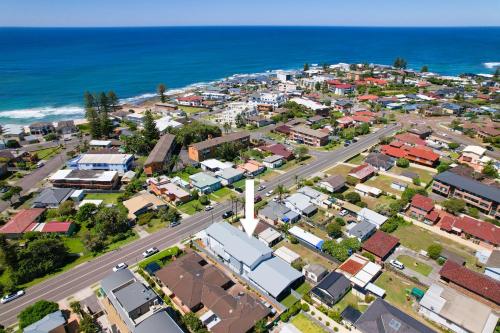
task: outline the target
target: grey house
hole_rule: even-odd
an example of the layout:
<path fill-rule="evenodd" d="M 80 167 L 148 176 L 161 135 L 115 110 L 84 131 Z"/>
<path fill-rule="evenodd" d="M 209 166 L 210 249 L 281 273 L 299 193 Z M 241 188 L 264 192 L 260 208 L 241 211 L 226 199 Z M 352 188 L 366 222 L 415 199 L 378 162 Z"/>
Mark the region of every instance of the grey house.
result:
<path fill-rule="evenodd" d="M 285 222 L 292 223 L 296 222 L 300 219 L 300 215 L 284 205 L 273 201 L 271 201 L 263 208 L 259 212 L 259 217 L 271 223 L 276 224 L 279 222 Z"/>
<path fill-rule="evenodd" d="M 377 298 L 361 316 L 355 323 L 354 326 L 360 331 L 364 333 L 386 333 L 391 332 L 404 333 L 435 333 L 437 332 L 393 306 L 381 298 Z"/>
<path fill-rule="evenodd" d="M 70 188 L 46 188 L 35 197 L 33 204 L 33 208 L 57 208 L 61 203 L 65 201 L 70 197 L 74 190 Z"/>
<path fill-rule="evenodd" d="M 379 170 L 383 171 L 387 171 L 394 166 L 395 162 L 395 159 L 387 155 L 380 153 L 371 153 L 365 158 L 365 162 L 370 165 Z"/>
<path fill-rule="evenodd" d="M 351 237 L 355 237 L 356 238 L 361 242 L 362 242 L 371 236 L 376 230 L 376 226 L 373 224 L 367 221 L 363 221 L 358 223 L 348 231 L 348 235 Z"/>
<path fill-rule="evenodd" d="M 331 307 L 337 303 L 351 288 L 351 282 L 343 274 L 336 272 L 331 272 L 317 285 L 311 290 L 311 295 L 312 299 L 318 303 Z"/>
<path fill-rule="evenodd" d="M 49 333 L 66 332 L 65 328 L 66 324 L 66 319 L 63 314 L 60 310 L 54 312 L 47 315 L 38 321 L 24 328 L 23 333 Z"/>

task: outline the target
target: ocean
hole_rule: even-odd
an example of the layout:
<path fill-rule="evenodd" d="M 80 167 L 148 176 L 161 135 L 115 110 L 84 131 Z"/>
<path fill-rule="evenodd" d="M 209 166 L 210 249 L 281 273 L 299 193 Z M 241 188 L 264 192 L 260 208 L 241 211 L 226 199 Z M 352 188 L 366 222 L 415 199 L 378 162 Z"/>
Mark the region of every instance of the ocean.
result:
<path fill-rule="evenodd" d="M 120 98 L 134 100 L 153 95 L 158 83 L 163 82 L 170 88 L 175 89 L 201 82 L 209 82 L 236 74 L 262 72 L 270 70 L 301 68 L 304 63 L 332 63 L 345 62 L 391 64 L 396 57 L 405 57 L 410 68 L 419 69 L 425 64 L 434 72 L 451 75 L 467 72 L 492 73 L 500 61 L 500 28 L 361 28 L 339 27 L 160 27 L 156 28 L 0 28 L 0 123 L 27 123 L 35 121 L 50 121 L 82 117 L 82 98 L 84 91 L 114 90 Z"/>

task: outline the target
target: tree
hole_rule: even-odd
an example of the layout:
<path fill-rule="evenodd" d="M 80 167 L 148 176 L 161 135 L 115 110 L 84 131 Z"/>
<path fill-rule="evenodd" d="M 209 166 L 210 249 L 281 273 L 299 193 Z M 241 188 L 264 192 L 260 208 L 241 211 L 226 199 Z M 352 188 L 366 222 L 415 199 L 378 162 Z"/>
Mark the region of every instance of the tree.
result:
<path fill-rule="evenodd" d="M 231 125 L 227 122 L 226 121 L 223 125 L 224 132 L 227 134 L 231 131 Z"/>
<path fill-rule="evenodd" d="M 397 166 L 403 168 L 408 168 L 410 164 L 409 160 L 405 158 L 399 158 L 396 163 Z"/>
<path fill-rule="evenodd" d="M 482 174 L 483 174 L 491 178 L 495 178 L 494 179 L 498 178 L 498 172 L 495 167 L 492 160 L 491 160 L 487 162 L 487 164 L 483 167 Z"/>
<path fill-rule="evenodd" d="M 361 198 L 359 194 L 355 192 L 350 192 L 345 195 L 345 200 L 353 204 L 356 204 L 360 202 L 361 200 Z"/>
<path fill-rule="evenodd" d="M 97 211 L 97 206 L 92 203 L 87 203 L 78 209 L 78 211 L 75 216 L 75 221 L 80 224 L 83 224 L 89 222 Z"/>
<path fill-rule="evenodd" d="M 21 329 L 22 329 L 40 320 L 47 315 L 56 311 L 59 310 L 59 305 L 54 302 L 44 300 L 40 300 L 27 307 L 19 313 L 18 317 L 19 321 L 19 325 Z"/>
<path fill-rule="evenodd" d="M 95 103 L 94 96 L 88 91 L 84 93 L 84 98 L 85 116 L 89 124 L 90 134 L 92 138 L 101 138 L 101 126 L 98 113 L 95 107 Z"/>
<path fill-rule="evenodd" d="M 406 69 L 407 67 L 407 63 L 405 59 L 403 58 L 397 57 L 394 62 L 393 67 L 397 68 L 398 69 Z"/>
<path fill-rule="evenodd" d="M 113 91 L 109 91 L 107 95 L 107 99 L 111 108 L 112 112 L 116 111 L 119 105 L 119 99 L 115 92 Z"/>
<path fill-rule="evenodd" d="M 303 146 L 299 146 L 294 149 L 294 153 L 297 157 L 298 160 L 302 160 L 306 157 L 309 152 L 309 150 L 307 147 Z"/>
<path fill-rule="evenodd" d="M 284 185 L 281 184 L 276 187 L 275 192 L 278 196 L 279 201 L 282 202 L 282 198 L 287 192 L 286 187 L 285 189 Z"/>
<path fill-rule="evenodd" d="M 101 234 L 105 237 L 107 236 L 114 235 L 125 232 L 129 229 L 128 217 L 127 217 L 126 213 L 120 210 L 116 207 L 102 207 L 97 213 L 94 218 L 95 222 L 95 230 L 97 234 Z"/>
<path fill-rule="evenodd" d="M 216 151 L 215 155 L 220 158 L 227 161 L 233 161 L 239 154 L 242 147 L 241 143 L 240 143 L 236 141 L 231 141 L 233 142 L 226 142 L 220 145 L 216 150 Z"/>
<path fill-rule="evenodd" d="M 152 149 L 156 143 L 160 136 L 160 134 L 153 117 L 151 110 L 146 110 L 144 114 L 143 123 L 143 129 L 142 133 L 146 141 Z"/>
<path fill-rule="evenodd" d="M 72 200 L 67 200 L 59 205 L 58 211 L 58 215 L 61 217 L 69 216 L 73 215 L 74 211 L 74 204 Z"/>
<path fill-rule="evenodd" d="M 420 71 L 421 73 L 425 73 L 429 72 L 429 69 L 427 65 L 426 65 L 422 66 L 422 67 Z"/>
<path fill-rule="evenodd" d="M 291 265 L 293 268 L 299 271 L 302 271 L 303 267 L 307 264 L 300 258 L 297 259 L 299 260 L 295 260 Z"/>
<path fill-rule="evenodd" d="M 255 333 L 267 333 L 268 331 L 267 327 L 267 323 L 265 319 L 260 319 L 260 320 L 256 322 L 253 331 Z"/>
<path fill-rule="evenodd" d="M 106 96 L 105 92 L 100 92 L 99 95 L 99 111 L 100 109 L 99 116 L 101 136 L 108 137 L 111 133 L 112 129 L 112 125 L 108 114 L 110 110 L 110 106 L 107 95 Z"/>
<path fill-rule="evenodd" d="M 311 68 L 310 67 L 308 63 L 305 63 L 303 67 L 304 72 L 305 71 L 307 71 Z"/>
<path fill-rule="evenodd" d="M 432 244 L 428 247 L 427 252 L 428 256 L 433 259 L 435 260 L 439 258 L 442 251 L 442 246 L 438 244 Z"/>
<path fill-rule="evenodd" d="M 15 247 L 10 244 L 9 243 L 4 235 L 0 235 L 0 266 L 13 268 L 16 266 L 17 262 L 17 255 L 15 251 Z"/>
<path fill-rule="evenodd" d="M 235 123 L 237 128 L 241 128 L 245 126 L 246 125 L 246 121 L 242 114 L 241 113 L 237 115 L 235 119 Z"/>
<path fill-rule="evenodd" d="M 43 236 L 29 242 L 26 248 L 19 250 L 17 254 L 18 261 L 14 271 L 14 277 L 17 283 L 24 283 L 53 272 L 66 264 L 69 258 L 69 250 L 61 239 L 51 236 Z"/>
<path fill-rule="evenodd" d="M 438 173 L 441 173 L 448 170 L 451 166 L 450 163 L 443 162 L 439 162 L 441 163 L 437 166 L 436 170 L 437 168 Z"/>
<path fill-rule="evenodd" d="M 122 147 L 126 153 L 131 153 L 137 155 L 144 156 L 148 155 L 151 150 L 151 142 L 146 141 L 146 139 L 142 134 L 135 133 L 127 136 L 121 135 L 120 139 L 123 143 Z"/>
<path fill-rule="evenodd" d="M 157 91 L 159 96 L 162 103 L 164 103 L 166 102 L 166 98 L 165 94 L 167 89 L 166 85 L 162 83 L 160 83 L 157 88 Z"/>
<path fill-rule="evenodd" d="M 14 187 L 10 187 L 8 191 L 3 194 L 2 199 L 3 200 L 10 200 L 8 201 L 12 204 L 13 203 L 12 199 L 17 196 L 23 191 L 22 187 L 18 186 L 12 186 Z"/>
<path fill-rule="evenodd" d="M 192 331 L 190 332 L 196 332 L 204 327 L 201 321 L 193 312 L 190 312 L 185 315 L 182 318 L 183 323 Z"/>
<path fill-rule="evenodd" d="M 341 227 L 339 224 L 335 223 L 329 223 L 326 228 L 327 233 L 333 238 L 338 238 L 342 236 L 342 232 Z"/>
<path fill-rule="evenodd" d="M 465 208 L 466 205 L 464 201 L 456 198 L 450 198 L 450 199 L 443 201 L 441 205 L 449 212 L 454 214 L 458 214 L 459 213 L 464 212 Z"/>
<path fill-rule="evenodd" d="M 345 220 L 341 217 L 336 217 L 335 219 L 335 223 L 339 225 L 340 226 L 344 226 L 346 224 Z"/>
<path fill-rule="evenodd" d="M 82 316 L 82 318 L 79 323 L 80 332 L 85 333 L 97 333 L 102 331 L 101 328 L 89 314 L 85 313 Z"/>
<path fill-rule="evenodd" d="M 449 143 L 448 144 L 448 148 L 452 150 L 454 150 L 458 148 L 459 147 L 461 146 L 457 143 L 455 142 L 451 142 Z"/>
<path fill-rule="evenodd" d="M 316 82 L 315 85 L 315 89 L 316 91 L 320 91 L 321 89 L 321 83 L 320 82 Z"/>

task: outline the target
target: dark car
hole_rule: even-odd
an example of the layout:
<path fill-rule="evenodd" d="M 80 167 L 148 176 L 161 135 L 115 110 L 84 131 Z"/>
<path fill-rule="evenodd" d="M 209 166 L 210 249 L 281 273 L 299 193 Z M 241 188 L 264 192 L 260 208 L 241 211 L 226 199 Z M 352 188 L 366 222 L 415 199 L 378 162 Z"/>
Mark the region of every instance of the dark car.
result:
<path fill-rule="evenodd" d="M 254 203 L 260 202 L 262 199 L 263 198 L 259 195 L 256 195 L 254 198 Z"/>
<path fill-rule="evenodd" d="M 229 210 L 231 211 L 227 211 L 223 213 L 222 217 L 225 219 L 226 219 L 234 215 L 233 211 Z"/>
<path fill-rule="evenodd" d="M 234 189 L 236 190 L 236 191 L 240 193 L 243 193 L 245 191 L 240 187 L 238 187 Z"/>
<path fill-rule="evenodd" d="M 486 149 L 490 151 L 494 151 L 494 148 L 493 147 L 488 145 L 489 146 L 485 146 Z"/>

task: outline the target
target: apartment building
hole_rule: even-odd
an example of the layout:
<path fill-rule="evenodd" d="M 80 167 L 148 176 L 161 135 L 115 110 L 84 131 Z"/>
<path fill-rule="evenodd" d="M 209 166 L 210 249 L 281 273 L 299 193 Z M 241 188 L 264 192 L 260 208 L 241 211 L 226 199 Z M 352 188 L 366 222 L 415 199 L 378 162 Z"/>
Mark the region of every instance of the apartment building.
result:
<path fill-rule="evenodd" d="M 298 126 L 290 128 L 290 138 L 298 143 L 302 143 L 308 145 L 317 147 L 326 145 L 328 143 L 328 139 L 329 135 L 327 133 L 317 130 L 312 129 L 303 125 Z"/>
<path fill-rule="evenodd" d="M 225 143 L 232 142 L 238 142 L 246 148 L 250 143 L 250 135 L 246 133 L 240 132 L 234 132 L 236 133 L 231 133 L 224 136 L 214 138 L 210 138 L 204 141 L 192 144 L 188 148 L 188 154 L 189 158 L 195 161 L 200 162 L 206 159 L 214 157 L 217 148 L 221 145 Z"/>
<path fill-rule="evenodd" d="M 233 103 L 229 103 L 226 109 L 220 113 L 216 114 L 215 118 L 215 122 L 222 124 L 228 124 L 232 127 L 237 127 L 237 120 L 240 116 L 245 120 L 253 116 L 257 116 L 258 114 L 256 106 L 249 103 L 243 102 L 235 102 Z"/>

